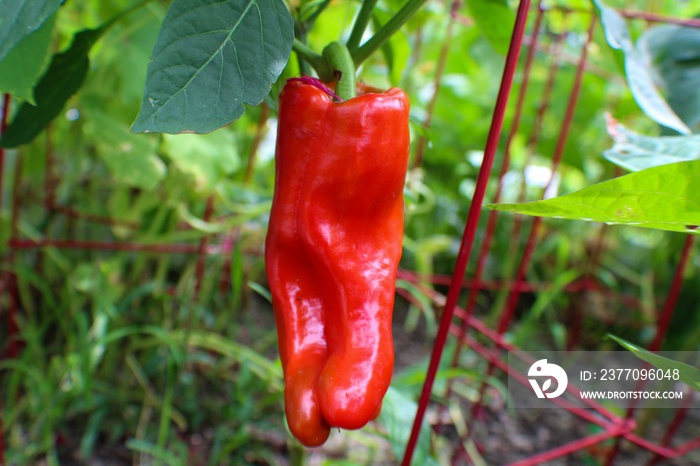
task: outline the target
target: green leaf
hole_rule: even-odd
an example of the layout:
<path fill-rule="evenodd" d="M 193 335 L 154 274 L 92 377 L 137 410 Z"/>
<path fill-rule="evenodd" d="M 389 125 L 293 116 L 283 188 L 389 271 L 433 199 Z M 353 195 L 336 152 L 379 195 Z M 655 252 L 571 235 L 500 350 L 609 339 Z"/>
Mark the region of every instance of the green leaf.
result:
<path fill-rule="evenodd" d="M 573 193 L 546 200 L 516 204 L 491 204 L 487 208 L 535 216 L 583 220 L 618 224 L 634 225 L 641 227 L 698 234 L 697 226 L 700 225 L 700 197 L 697 187 L 700 182 L 700 161 L 696 160 L 654 167 L 596 184 Z"/>
<path fill-rule="evenodd" d="M 264 298 L 270 303 L 272 302 L 272 298 L 271 294 L 268 289 L 261 285 L 255 282 L 250 281 L 249 283 L 248 281 L 248 286 L 259 295 Z"/>
<path fill-rule="evenodd" d="M 64 0 L 4 0 L 0 2 L 0 60 L 3 60 L 6 55 L 26 36 L 38 29 L 60 6 Z"/>
<path fill-rule="evenodd" d="M 129 132 L 127 123 L 122 122 L 103 112 L 95 111 L 88 114 L 86 132 L 94 136 L 99 155 L 109 169 L 117 183 L 149 191 L 154 189 L 166 174 L 166 168 L 164 163 L 156 154 L 156 148 L 154 142 L 149 138 L 140 137 Z"/>
<path fill-rule="evenodd" d="M 687 364 L 658 355 L 627 341 L 610 334 L 608 336 L 633 353 L 637 357 L 661 369 L 670 371 L 679 370 L 679 380 L 695 390 L 700 392 L 700 370 Z"/>
<path fill-rule="evenodd" d="M 527 319 L 536 320 L 540 318 L 548 306 L 552 305 L 553 301 L 564 292 L 565 287 L 579 279 L 582 273 L 579 270 L 573 269 L 563 271 L 554 278 L 551 283 L 549 288 L 537 294 L 537 298 L 530 308 Z"/>
<path fill-rule="evenodd" d="M 104 31 L 104 27 L 92 30 L 84 30 L 76 34 L 69 49 L 59 54 L 55 55 L 47 71 L 41 79 L 35 89 L 36 106 L 25 102 L 20 107 L 17 113 L 0 140 L 0 147 L 14 147 L 31 142 L 61 111 L 68 100 L 81 86 L 87 74 L 89 66 L 88 51 Z"/>
<path fill-rule="evenodd" d="M 667 101 L 679 117 L 690 127 L 696 131 L 700 130 L 700 32 L 697 28 L 668 25 L 664 25 L 648 29 L 637 41 L 637 47 L 640 53 L 647 57 L 646 61 L 652 65 L 656 77 L 660 82 L 666 94 Z"/>
<path fill-rule="evenodd" d="M 281 367 L 277 364 L 269 360 L 266 356 L 259 353 L 245 345 L 237 343 L 222 335 L 213 332 L 195 331 L 184 331 L 178 330 L 170 333 L 171 338 L 176 341 L 184 341 L 185 338 L 189 347 L 194 347 L 217 353 L 223 356 L 228 357 L 243 364 L 255 374 L 267 382 L 270 390 L 278 392 L 282 391 L 283 387 L 283 381 Z"/>
<path fill-rule="evenodd" d="M 608 132 L 614 141 L 613 147 L 603 152 L 604 157 L 619 166 L 631 171 L 637 171 L 664 164 L 700 159 L 700 136 L 676 136 L 650 137 L 639 134 L 625 127 L 610 117 L 608 117 Z"/>
<path fill-rule="evenodd" d="M 608 7 L 600 0 L 594 0 L 595 5 L 599 9 L 601 21 L 608 44 L 614 49 L 622 51 L 624 55 L 625 71 L 627 82 L 634 99 L 647 116 L 658 123 L 682 134 L 687 134 L 691 133 L 690 129 L 676 114 L 663 97 L 655 82 L 651 72 L 651 66 L 646 56 L 635 48 L 625 21 L 623 17 L 613 9 Z"/>
<path fill-rule="evenodd" d="M 93 449 L 100 434 L 100 427 L 104 425 L 105 421 L 110 411 L 109 406 L 103 405 L 90 414 L 86 429 L 81 438 L 79 450 L 81 457 L 88 458 L 93 450 Z"/>
<path fill-rule="evenodd" d="M 208 222 L 197 217 L 188 210 L 187 205 L 185 202 L 178 204 L 177 211 L 180 218 L 193 228 L 203 233 L 212 234 L 220 233 L 228 230 L 229 225 L 222 223 L 216 223 Z"/>
<path fill-rule="evenodd" d="M 509 7 L 506 0 L 469 0 L 467 4 L 470 14 L 479 29 L 484 35 L 493 48 L 500 54 L 505 56 L 508 51 L 515 21 L 515 14 Z"/>
<path fill-rule="evenodd" d="M 46 69 L 49 62 L 48 60 L 55 17 L 51 16 L 41 27 L 22 38 L 0 63 L 0 92 L 14 95 L 34 105 L 36 104 L 34 97 L 34 86 Z"/>
<path fill-rule="evenodd" d="M 282 0 L 175 0 L 166 14 L 149 63 L 141 108 L 131 130 L 137 133 L 144 132 L 180 133 L 184 132 L 207 133 L 227 124 L 241 116 L 245 110 L 243 104 L 257 105 L 264 99 L 288 61 L 293 41 L 293 21 Z"/>
<path fill-rule="evenodd" d="M 392 449 L 397 458 L 402 458 L 411 432 L 417 409 L 417 403 L 393 387 L 389 387 L 384 399 L 379 418 L 379 422 L 385 426 Z M 419 465 L 433 465 L 437 464 L 430 454 L 430 427 L 425 420 L 420 429 L 420 437 L 413 456 L 412 464 Z"/>
<path fill-rule="evenodd" d="M 183 172 L 191 176 L 194 180 L 194 187 L 200 192 L 210 192 L 221 181 L 230 177 L 240 166 L 240 161 L 236 146 L 236 142 L 233 132 L 226 130 L 202 135 L 187 134 L 177 135 L 165 135 L 163 139 L 165 151 L 176 166 Z"/>
<path fill-rule="evenodd" d="M 178 453 L 174 452 L 170 449 L 163 448 L 155 444 L 143 439 L 132 438 L 126 441 L 126 445 L 127 449 L 144 454 L 145 454 L 162 463 L 174 466 L 182 466 L 186 465 L 186 451 L 178 451 Z"/>

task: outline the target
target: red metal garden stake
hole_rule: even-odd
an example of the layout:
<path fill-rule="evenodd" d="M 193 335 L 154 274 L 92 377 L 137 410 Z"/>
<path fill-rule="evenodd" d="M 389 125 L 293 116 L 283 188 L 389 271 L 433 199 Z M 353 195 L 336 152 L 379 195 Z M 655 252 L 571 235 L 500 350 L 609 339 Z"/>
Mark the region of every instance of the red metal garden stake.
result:
<path fill-rule="evenodd" d="M 17 338 L 19 329 L 17 316 L 19 299 L 19 294 L 16 274 L 10 270 L 7 281 L 9 292 L 8 319 L 8 334 L 13 336 L 8 338 L 7 357 L 13 359 L 17 357 L 22 346 Z M 14 239 L 18 237 L 18 229 L 20 197 L 20 181 L 22 170 L 23 161 L 22 157 L 17 157 L 15 164 L 15 169 L 12 192 L 11 214 L 10 237 L 9 244 L 11 245 Z M 7 267 L 12 270 L 15 259 L 15 250 L 10 246 L 8 251 L 7 262 Z"/>
<path fill-rule="evenodd" d="M 599 433 L 573 441 L 560 447 L 555 448 L 542 453 L 511 464 L 508 466 L 535 466 L 544 464 L 553 459 L 563 456 L 591 447 L 611 438 L 615 437 L 619 438 L 623 434 L 631 430 L 630 426 L 626 424 L 621 424 L 610 427 Z"/>
<path fill-rule="evenodd" d="M 532 129 L 527 141 L 526 159 L 523 165 L 525 168 L 533 163 L 533 158 L 536 153 L 542 130 L 546 113 L 550 105 L 556 81 L 560 67 L 559 58 L 562 48 L 562 44 L 564 35 L 557 35 L 553 44 L 547 53 L 551 53 L 552 57 L 551 64 L 548 71 L 548 76 L 542 91 L 542 100 L 538 106 Z M 517 215 L 513 219 L 513 226 L 511 232 L 511 236 L 509 254 L 516 255 L 522 229 L 527 218 Z M 521 177 L 519 190 L 517 198 L 517 202 L 521 203 L 526 201 L 527 191 L 527 182 L 523 172 Z M 532 46 L 537 46 L 537 37 L 532 37 Z M 544 193 L 548 192 L 546 188 L 542 192 Z"/>
<path fill-rule="evenodd" d="M 681 253 L 666 301 L 660 314 L 655 337 L 647 349 L 652 352 L 659 351 L 665 338 L 672 317 L 678 300 L 683 282 L 683 278 L 686 266 L 691 253 L 694 240 L 693 235 L 687 235 Z M 618 436 L 606 459 L 606 466 L 611 466 L 619 451 L 622 439 Z M 636 404 L 633 404 L 627 409 L 625 418 L 628 420 L 632 418 L 636 409 Z"/>
<path fill-rule="evenodd" d="M 0 135 L 5 133 L 7 125 L 7 120 L 9 112 L 10 98 L 10 94 L 4 94 L 2 109 L 2 113 L 0 117 Z M 0 208 L 1 210 L 3 201 L 2 197 L 3 192 L 4 164 L 5 152 L 4 148 L 0 147 Z M 8 308 L 7 317 L 8 341 L 13 340 L 14 334 L 10 331 L 14 326 L 14 320 L 15 316 L 10 313 Z M 0 276 L 0 287 L 4 290 L 7 285 L 8 276 L 4 271 Z M 8 348 L 0 348 L 0 359 L 5 356 L 5 352 Z M 0 242 L 0 256 L 2 253 L 2 242 Z"/>
<path fill-rule="evenodd" d="M 553 179 L 554 174 L 558 169 L 564 150 L 571 126 L 579 94 L 587 57 L 587 48 L 593 37 L 593 31 L 596 23 L 595 16 L 592 16 L 587 38 L 586 42 L 583 46 L 573 86 L 553 157 L 551 168 L 551 175 L 544 190 L 545 194 L 548 191 Z M 530 259 L 533 251 L 537 233 L 541 221 L 541 217 L 534 217 L 532 226 L 516 278 L 516 284 L 524 280 L 526 271 L 529 267 Z M 511 319 L 520 294 L 518 291 L 514 291 L 509 298 L 508 303 L 499 324 L 498 333 L 504 333 L 509 324 Z"/>
<path fill-rule="evenodd" d="M 648 350 L 653 352 L 660 351 L 668 330 L 680 293 L 683 282 L 683 278 L 687 264 L 691 254 L 695 236 L 688 234 L 685 239 L 681 254 L 665 304 L 660 315 L 654 340 L 650 344 Z"/>
<path fill-rule="evenodd" d="M 450 10 L 450 14 L 445 34 L 445 38 L 440 51 L 433 80 L 434 85 L 432 95 L 426 107 L 426 116 L 422 124 L 422 128 L 427 132 L 431 124 L 441 85 L 449 52 L 452 47 L 452 43 L 453 27 L 461 5 L 461 0 L 453 0 Z M 423 157 L 427 143 L 427 138 L 422 131 L 417 142 L 412 168 L 420 167 L 422 163 Z"/>
<path fill-rule="evenodd" d="M 10 94 L 4 94 L 2 108 L 2 114 L 0 118 L 0 135 L 4 134 L 7 124 L 8 111 L 10 103 Z M 2 412 L 2 398 L 0 395 L 0 466 L 5 464 L 4 436 L 3 433 L 4 430 Z M 5 153 L 4 149 L 0 147 L 0 210 L 2 207 L 3 178 L 4 176 L 4 157 Z M 15 317 L 10 314 L 8 308 L 8 314 L 7 318 L 8 326 L 8 341 L 15 337 L 11 335 L 9 331 L 12 327 L 9 322 Z M 4 273 L 0 277 L 0 292 L 4 289 L 7 278 Z M 0 348 L 0 360 L 4 357 L 5 348 Z M 2 252 L 2 243 L 0 240 L 0 256 Z M 2 380 L 2 372 L 0 372 L 0 384 Z"/>
<path fill-rule="evenodd" d="M 475 236 L 487 185 L 489 180 L 503 124 L 504 117 L 519 57 L 531 0 L 520 0 L 509 50 L 507 56 L 482 163 L 479 173 L 454 271 L 431 357 L 413 425 L 402 462 L 402 466 L 409 466 L 416 446 L 437 371 L 452 321 Z"/>
<path fill-rule="evenodd" d="M 596 23 L 595 17 L 592 17 L 588 32 L 587 41 L 583 44 L 581 56 L 577 67 L 577 71 L 567 108 L 551 163 L 551 174 L 543 193 L 547 193 L 560 163 L 571 126 L 579 94 L 587 57 L 587 51 L 588 45 L 592 39 L 594 27 Z M 502 335 L 509 327 L 521 294 L 518 284 L 526 282 L 526 275 L 536 243 L 536 240 L 541 222 L 541 217 L 535 217 L 516 273 L 515 283 L 516 287 L 510 291 L 507 302 L 498 322 L 497 332 Z M 481 405 L 478 401 L 473 405 L 470 420 L 470 424 L 476 416 Z M 481 399 L 487 384 L 483 380 L 479 392 L 479 399 Z M 491 375 L 494 368 L 490 363 L 485 374 Z M 501 350 L 495 347 L 495 353 Z"/>
<path fill-rule="evenodd" d="M 131 242 L 80 240 L 61 240 L 49 239 L 33 240 L 17 238 L 10 241 L 9 246 L 14 249 L 22 249 L 27 250 L 48 247 L 52 247 L 62 249 L 115 251 L 148 252 L 170 254 L 190 254 L 199 253 L 201 249 L 201 245 L 173 243 L 167 244 L 158 244 Z M 222 249 L 220 245 L 214 244 L 205 244 L 204 253 L 209 254 L 220 254 Z"/>
<path fill-rule="evenodd" d="M 522 81 L 511 128 L 506 145 L 505 152 L 498 178 L 498 182 L 493 200 L 494 204 L 500 202 L 503 188 L 503 180 L 510 167 L 510 148 L 520 123 L 530 76 L 530 71 L 537 47 L 537 40 L 545 11 L 540 7 L 537 15 L 532 37 L 525 63 Z M 482 279 L 492 241 L 495 233 L 498 216 L 498 210 L 491 210 L 488 214 L 488 219 L 486 230 L 478 257 L 473 279 L 465 308 L 466 317 L 471 316 L 476 306 L 478 294 L 483 288 Z M 462 341 L 458 340 L 453 356 L 452 365 L 456 367 L 462 348 Z M 468 319 L 462 319 L 462 330 L 466 332 L 468 325 Z"/>
<path fill-rule="evenodd" d="M 195 280 L 193 298 L 194 302 L 198 302 L 201 289 L 201 285 L 204 273 L 204 269 L 206 256 L 206 252 L 209 236 L 207 233 L 200 240 L 195 272 Z M 214 196 L 210 195 L 207 200 L 203 219 L 206 223 L 210 220 L 213 212 L 214 204 Z"/>
<path fill-rule="evenodd" d="M 693 402 L 694 391 L 692 389 L 687 392 L 687 396 L 684 398 L 682 406 L 678 408 L 665 433 L 664 437 L 661 442 L 661 445 L 665 447 L 669 446 L 673 437 L 678 430 L 689 409 Z M 662 458 L 661 454 L 656 453 L 650 460 L 647 466 L 655 466 Z"/>
<path fill-rule="evenodd" d="M 532 33 L 523 73 L 522 81 L 515 109 L 515 113 L 505 148 L 505 153 L 498 179 L 497 189 L 493 199 L 494 204 L 500 202 L 504 180 L 510 166 L 510 158 L 512 142 L 518 131 L 529 84 L 531 67 L 537 50 L 540 31 L 545 11 L 540 1 L 534 29 Z M 495 233 L 496 222 L 498 217 L 498 211 L 492 209 L 489 213 L 486 234 L 477 260 L 477 264 L 474 276 L 474 280 L 478 286 L 486 264 L 486 260 L 490 251 L 492 239 Z M 473 424 L 482 407 L 481 400 L 486 385 L 482 383 L 477 401 L 473 405 L 467 424 L 467 435 L 471 435 Z M 511 234 L 511 248 L 518 244 L 522 220 L 516 216 Z M 478 289 L 472 289 L 468 297 L 468 301 L 465 309 L 469 317 L 475 308 Z M 532 147 L 536 144 L 539 132 L 537 128 L 541 124 L 536 124 L 532 135 L 529 139 L 528 146 Z M 545 95 L 550 95 L 556 73 L 552 72 L 545 87 Z M 544 115 L 544 109 L 548 106 L 543 103 L 538 111 L 536 121 L 541 121 Z M 461 346 L 461 340 L 459 340 L 453 358 L 453 364 L 457 362 Z M 488 370 L 489 375 L 493 368 L 490 364 Z M 515 285 L 516 289 L 520 283 L 516 281 Z M 512 288 L 510 293 L 517 292 Z M 462 325 L 467 325 L 465 320 Z"/>

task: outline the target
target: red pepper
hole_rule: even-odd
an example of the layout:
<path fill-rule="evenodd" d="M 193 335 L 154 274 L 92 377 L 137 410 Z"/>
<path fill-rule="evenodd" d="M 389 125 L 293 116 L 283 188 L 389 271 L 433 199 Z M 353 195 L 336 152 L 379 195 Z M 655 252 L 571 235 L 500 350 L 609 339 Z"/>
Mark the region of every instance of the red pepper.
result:
<path fill-rule="evenodd" d="M 409 100 L 403 91 L 395 88 L 384 92 L 358 85 L 358 96 L 343 102 L 336 102 L 329 92 L 312 83 L 296 79 L 288 82 L 280 95 L 277 138 L 275 188 L 265 251 L 266 268 L 276 320 L 285 384 L 285 409 L 290 431 L 303 445 L 316 446 L 326 442 L 331 427 L 358 429 L 377 416 L 392 377 L 394 356 L 391 328 L 396 272 L 402 249 L 403 225 L 403 189 L 409 154 Z"/>

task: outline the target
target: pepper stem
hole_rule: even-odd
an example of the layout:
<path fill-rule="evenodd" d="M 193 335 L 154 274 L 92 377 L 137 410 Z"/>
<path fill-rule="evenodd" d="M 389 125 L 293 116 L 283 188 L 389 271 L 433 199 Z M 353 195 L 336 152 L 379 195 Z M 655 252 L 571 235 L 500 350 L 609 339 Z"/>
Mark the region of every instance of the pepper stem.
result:
<path fill-rule="evenodd" d="M 293 49 L 302 60 L 310 64 L 319 74 L 319 75 L 328 73 L 326 60 L 322 56 L 315 52 L 309 47 L 297 38 L 295 38 L 293 44 Z"/>
<path fill-rule="evenodd" d="M 323 49 L 323 56 L 327 62 L 332 75 L 330 78 L 337 80 L 335 91 L 338 96 L 343 100 L 348 100 L 356 96 L 355 67 L 353 60 L 347 47 L 339 42 L 332 42 Z"/>

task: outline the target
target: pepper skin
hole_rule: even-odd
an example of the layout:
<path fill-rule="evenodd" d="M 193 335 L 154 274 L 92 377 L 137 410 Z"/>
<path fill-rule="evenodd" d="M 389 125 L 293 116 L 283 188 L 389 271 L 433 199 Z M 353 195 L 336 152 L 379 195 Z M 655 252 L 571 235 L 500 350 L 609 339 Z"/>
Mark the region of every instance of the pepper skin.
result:
<path fill-rule="evenodd" d="M 318 446 L 326 441 L 331 427 L 358 429 L 377 416 L 392 376 L 394 356 L 391 328 L 396 272 L 402 249 L 403 227 L 403 189 L 409 154 L 409 102 L 405 92 L 395 88 L 384 92 L 358 85 L 358 96 L 343 102 L 335 102 L 328 92 L 306 80 L 297 79 L 288 81 L 280 95 L 277 138 L 275 188 L 265 250 L 265 262 L 275 315 L 285 383 L 285 410 L 290 431 L 305 446 Z"/>

